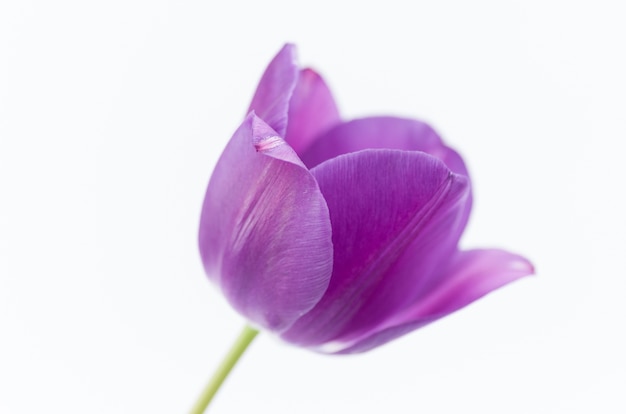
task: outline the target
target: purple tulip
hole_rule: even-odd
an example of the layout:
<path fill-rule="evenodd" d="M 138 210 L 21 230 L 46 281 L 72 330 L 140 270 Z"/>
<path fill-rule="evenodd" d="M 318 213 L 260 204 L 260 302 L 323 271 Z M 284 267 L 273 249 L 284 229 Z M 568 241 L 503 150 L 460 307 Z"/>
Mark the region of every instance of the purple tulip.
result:
<path fill-rule="evenodd" d="M 208 277 L 220 286 L 230 303 L 255 326 L 275 333 L 288 342 L 322 352 L 353 353 L 369 350 L 458 310 L 499 287 L 534 272 L 532 265 L 523 257 L 497 249 L 460 251 L 457 244 L 468 220 L 472 200 L 468 173 L 461 157 L 445 145 L 431 126 L 416 120 L 387 117 L 373 117 L 343 122 L 325 81 L 313 70 L 297 68 L 294 45 L 286 45 L 268 66 L 258 86 L 247 115 L 227 145 L 211 176 L 202 210 L 199 235 L 201 257 Z"/>

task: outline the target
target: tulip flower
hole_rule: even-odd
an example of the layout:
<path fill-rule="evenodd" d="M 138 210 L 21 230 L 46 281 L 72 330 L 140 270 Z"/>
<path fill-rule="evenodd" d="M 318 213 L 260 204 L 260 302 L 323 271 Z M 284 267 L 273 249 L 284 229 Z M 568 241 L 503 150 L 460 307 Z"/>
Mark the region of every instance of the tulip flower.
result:
<path fill-rule="evenodd" d="M 297 67 L 294 45 L 286 45 L 270 63 L 258 86 L 246 116 L 227 145 L 216 166 L 207 189 L 200 221 L 199 244 L 202 261 L 208 277 L 219 286 L 231 305 L 256 328 L 273 333 L 289 343 L 319 352 L 344 354 L 368 351 L 458 310 L 495 289 L 534 272 L 531 264 L 521 256 L 496 249 L 461 251 L 457 245 L 469 218 L 472 201 L 470 179 L 462 157 L 446 145 L 429 125 L 417 120 L 389 117 L 372 117 L 343 122 L 327 85 L 315 71 Z"/>

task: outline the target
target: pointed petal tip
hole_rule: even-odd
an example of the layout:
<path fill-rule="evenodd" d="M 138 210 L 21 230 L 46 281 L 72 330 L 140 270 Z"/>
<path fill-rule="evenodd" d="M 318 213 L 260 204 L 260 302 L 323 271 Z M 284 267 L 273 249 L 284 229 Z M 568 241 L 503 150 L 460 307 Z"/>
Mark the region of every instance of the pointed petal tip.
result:
<path fill-rule="evenodd" d="M 255 110 L 256 114 L 282 136 L 285 135 L 288 113 L 289 101 L 297 82 L 299 70 L 297 62 L 295 45 L 290 44 L 286 44 L 274 57 L 267 67 L 260 80 L 248 110 Z"/>
<path fill-rule="evenodd" d="M 534 265 L 523 256 L 500 249 L 476 249 L 459 252 L 455 260 L 448 270 L 448 276 L 443 282 L 439 293 L 447 292 L 442 296 L 447 298 L 456 297 L 446 306 L 442 303 L 444 309 L 454 311 L 512 282 L 535 273 Z"/>
<path fill-rule="evenodd" d="M 322 77 L 317 71 L 310 67 L 305 67 L 300 70 L 300 76 L 304 79 L 311 81 L 320 81 L 323 79 Z"/>
<path fill-rule="evenodd" d="M 277 53 L 277 57 L 280 56 L 287 56 L 291 59 L 292 63 L 296 64 L 297 62 L 297 48 L 295 44 L 289 42 L 284 44 L 280 51 Z"/>
<path fill-rule="evenodd" d="M 511 262 L 512 270 L 519 272 L 523 276 L 536 276 L 536 269 L 532 262 L 525 258 L 521 256 L 517 256 L 517 260 Z"/>
<path fill-rule="evenodd" d="M 475 250 L 477 256 L 481 254 L 486 258 L 485 261 L 491 263 L 494 269 L 498 268 L 497 272 L 510 274 L 511 281 L 522 277 L 535 275 L 536 271 L 534 265 L 526 258 L 518 254 L 512 253 L 505 250 L 497 249 L 485 249 L 483 250 Z M 471 251 L 467 251 L 468 255 Z"/>

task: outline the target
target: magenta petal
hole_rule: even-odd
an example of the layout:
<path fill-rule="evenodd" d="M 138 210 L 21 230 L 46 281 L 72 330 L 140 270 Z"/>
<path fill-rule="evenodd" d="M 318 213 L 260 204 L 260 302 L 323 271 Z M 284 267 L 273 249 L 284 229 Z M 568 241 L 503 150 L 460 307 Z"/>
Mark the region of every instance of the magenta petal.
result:
<path fill-rule="evenodd" d="M 352 343 L 339 343 L 333 344 L 326 349 L 332 352 L 344 348 L 336 353 L 352 353 L 363 352 L 383 344 L 460 309 L 492 291 L 497 289 L 520 278 L 535 273 L 532 264 L 523 257 L 505 251 L 495 250 L 474 250 L 457 253 L 447 269 L 441 283 L 425 296 L 404 311 L 384 323 L 372 334 Z"/>
<path fill-rule="evenodd" d="M 303 153 L 298 152 L 306 166 L 312 168 L 324 161 L 335 157 L 339 155 L 367 149 L 384 148 L 425 152 L 440 159 L 455 173 L 468 176 L 467 170 L 461 158 L 452 150 L 444 145 L 441 139 L 431 126 L 423 122 L 415 120 L 395 117 L 368 117 L 347 122 L 337 125 L 316 139 L 314 143 Z"/>
<path fill-rule="evenodd" d="M 285 136 L 287 125 L 289 102 L 297 82 L 298 76 L 298 69 L 296 61 L 295 45 L 287 44 L 281 50 L 269 64 L 260 81 L 249 108 L 249 111 L 255 111 L 256 115 L 262 119 L 281 136 Z"/>
<path fill-rule="evenodd" d="M 369 331 L 398 311 L 413 302 L 414 298 L 433 283 L 428 277 L 436 273 L 455 250 L 463 225 L 461 219 L 469 190 L 467 178 L 453 173 L 439 160 L 425 153 L 393 150 L 367 150 L 340 156 L 321 164 L 312 170 L 329 207 L 333 232 L 334 256 L 333 274 L 327 291 L 319 303 L 282 335 L 284 339 L 300 345 L 312 346 L 360 335 Z"/>
<path fill-rule="evenodd" d="M 318 137 L 312 145 L 303 153 L 298 152 L 305 165 L 311 168 L 326 160 L 331 159 L 339 155 L 367 149 L 381 148 L 425 152 L 443 161 L 452 172 L 469 177 L 467 169 L 461 157 L 452 149 L 446 146 L 433 128 L 426 123 L 417 120 L 393 117 L 368 117 L 337 125 Z M 470 215 L 472 204 L 471 191 L 463 215 L 462 222 L 466 224 Z"/>
<path fill-rule="evenodd" d="M 209 183 L 202 211 L 199 238 L 200 252 L 207 275 L 220 286 L 227 298 L 236 309 L 254 323 L 271 330 L 280 331 L 288 327 L 317 303 L 327 288 L 331 274 L 333 254 L 331 236 L 331 227 L 327 205 L 312 174 L 306 169 L 292 149 L 262 120 L 251 113 L 235 133 L 221 156 Z"/>
<path fill-rule="evenodd" d="M 321 76 L 311 69 L 300 70 L 300 75 L 289 105 L 289 121 L 287 127 L 286 140 L 299 155 L 310 145 L 317 136 L 336 124 L 340 122 L 339 112 L 329 89 Z"/>

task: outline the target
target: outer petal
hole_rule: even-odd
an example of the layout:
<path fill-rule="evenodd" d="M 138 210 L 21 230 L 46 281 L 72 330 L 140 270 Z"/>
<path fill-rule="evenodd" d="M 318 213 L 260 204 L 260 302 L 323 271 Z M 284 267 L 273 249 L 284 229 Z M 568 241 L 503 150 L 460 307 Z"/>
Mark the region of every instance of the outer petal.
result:
<path fill-rule="evenodd" d="M 317 303 L 327 288 L 331 273 L 333 257 L 330 220 L 327 206 L 314 178 L 300 161 L 294 151 L 263 121 L 251 113 L 237 130 L 220 158 L 209 183 L 202 211 L 199 238 L 200 253 L 207 273 L 222 289 L 233 306 L 254 323 L 271 330 L 278 331 L 285 329 Z"/>
<path fill-rule="evenodd" d="M 289 102 L 295 87 L 298 77 L 298 69 L 296 61 L 295 45 L 287 44 L 281 50 L 269 64 L 260 81 L 249 108 L 249 111 L 253 111 L 281 136 L 284 137 L 286 131 Z"/>
<path fill-rule="evenodd" d="M 316 137 L 340 122 L 339 112 L 329 89 L 320 75 L 311 69 L 303 69 L 300 73 L 289 107 L 289 120 L 287 128 L 286 140 L 299 155 L 306 150 Z"/>
<path fill-rule="evenodd" d="M 460 155 L 445 145 L 439 136 L 430 125 L 417 120 L 393 117 L 369 117 L 340 124 L 329 130 L 317 139 L 300 157 L 310 169 L 330 158 L 331 159 L 339 155 L 358 151 L 370 148 L 383 148 L 425 152 L 443 161 L 452 172 L 469 177 L 467 169 Z M 467 224 L 472 206 L 472 196 L 470 192 L 462 220 L 463 225 Z"/>
<path fill-rule="evenodd" d="M 344 343 L 328 344 L 327 350 L 332 352 L 341 349 L 338 353 L 352 353 L 363 352 L 374 348 L 447 315 L 469 304 L 492 291 L 497 289 L 520 278 L 535 273 L 532 264 L 523 257 L 500 250 L 473 250 L 457 253 L 454 259 L 446 270 L 441 282 L 434 289 L 403 312 L 381 325 L 376 332 L 351 343 Z"/>
<path fill-rule="evenodd" d="M 433 282 L 428 275 L 438 274 L 443 262 L 454 252 L 462 230 L 460 220 L 468 192 L 468 181 L 466 177 L 454 174 L 439 160 L 424 153 L 392 150 L 367 150 L 337 157 L 322 164 L 312 170 L 328 203 L 333 230 L 334 256 L 333 275 L 328 289 L 321 301 L 282 335 L 284 339 L 300 345 L 312 346 L 362 335 L 410 304 L 425 289 L 429 289 Z"/>

